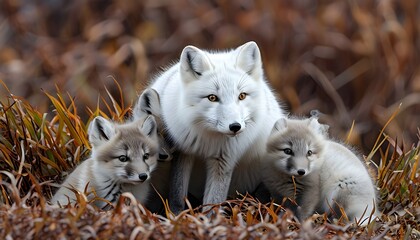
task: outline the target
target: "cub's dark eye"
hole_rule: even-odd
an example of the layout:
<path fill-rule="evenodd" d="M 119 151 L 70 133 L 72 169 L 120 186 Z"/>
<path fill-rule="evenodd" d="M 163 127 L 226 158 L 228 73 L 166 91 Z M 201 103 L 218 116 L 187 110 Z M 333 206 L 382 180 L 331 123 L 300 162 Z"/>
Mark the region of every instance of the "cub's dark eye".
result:
<path fill-rule="evenodd" d="M 285 154 L 289 155 L 293 155 L 293 151 L 289 148 L 287 148 L 283 150 Z"/>
<path fill-rule="evenodd" d="M 143 156 L 143 160 L 145 160 L 149 159 L 149 154 L 147 153 L 146 152 Z"/>
<path fill-rule="evenodd" d="M 218 97 L 216 95 L 212 94 L 208 96 L 207 95 L 208 100 L 212 102 L 217 102 L 218 101 Z"/>
<path fill-rule="evenodd" d="M 310 149 L 309 151 L 308 149 L 307 156 L 311 156 L 313 153 Z"/>
<path fill-rule="evenodd" d="M 129 161 L 129 157 L 125 155 L 122 155 L 118 157 L 119 161 L 124 162 L 125 162 Z"/>
<path fill-rule="evenodd" d="M 246 98 L 247 94 L 243 92 L 239 94 L 238 99 L 240 100 L 244 100 Z"/>

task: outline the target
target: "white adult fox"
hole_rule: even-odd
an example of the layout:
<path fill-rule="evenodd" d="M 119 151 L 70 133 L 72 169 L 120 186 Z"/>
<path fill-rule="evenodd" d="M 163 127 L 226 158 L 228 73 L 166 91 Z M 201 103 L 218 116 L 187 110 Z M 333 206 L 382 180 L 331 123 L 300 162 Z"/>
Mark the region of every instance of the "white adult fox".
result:
<path fill-rule="evenodd" d="M 153 116 L 149 116 L 145 119 L 123 124 L 118 124 L 105 119 L 102 117 L 96 117 L 91 123 L 88 128 L 89 140 L 92 145 L 92 153 L 90 158 L 86 160 L 81 164 L 70 174 L 51 200 L 52 205 L 59 203 L 63 205 L 76 202 L 75 190 L 80 194 L 86 194 L 88 200 L 93 199 L 95 196 L 106 200 L 112 203 L 116 201 L 122 192 L 132 192 L 139 202 L 144 203 L 149 193 L 149 180 L 152 172 L 157 165 L 158 147 L 157 128 L 155 120 Z M 102 208 L 108 204 L 104 201 L 98 201 L 94 202 L 97 207 Z"/>
<path fill-rule="evenodd" d="M 276 201 L 280 203 L 286 198 L 296 202 L 299 207 L 287 201 L 285 205 L 292 208 L 301 220 L 311 215 L 316 211 L 320 213 L 329 213 L 333 215 L 331 210 L 335 211 L 336 217 L 340 216 L 339 205 L 344 209 L 347 216 L 350 220 L 355 219 L 363 224 L 367 224 L 369 216 L 373 213 L 373 217 L 377 217 L 376 197 L 374 185 L 365 164 L 350 150 L 343 145 L 328 139 L 327 134 L 328 126 L 319 124 L 316 117 L 305 119 L 278 119 L 268 140 L 266 161 L 264 165 L 264 182 Z"/>
<path fill-rule="evenodd" d="M 158 92 L 161 102 L 161 115 L 170 140 L 180 152 L 179 158 L 173 161 L 171 181 L 171 187 L 169 198 L 171 209 L 176 213 L 184 209 L 184 199 L 190 186 L 191 192 L 200 197 L 204 194 L 203 203 L 208 204 L 216 203 L 226 200 L 228 193 L 251 191 L 261 182 L 260 162 L 265 153 L 266 142 L 275 121 L 284 114 L 264 78 L 259 48 L 255 42 L 249 42 L 234 50 L 226 52 L 210 52 L 201 50 L 193 46 L 188 46 L 183 49 L 179 62 L 165 71 L 150 86 Z M 190 176 L 193 180 L 190 184 Z"/>

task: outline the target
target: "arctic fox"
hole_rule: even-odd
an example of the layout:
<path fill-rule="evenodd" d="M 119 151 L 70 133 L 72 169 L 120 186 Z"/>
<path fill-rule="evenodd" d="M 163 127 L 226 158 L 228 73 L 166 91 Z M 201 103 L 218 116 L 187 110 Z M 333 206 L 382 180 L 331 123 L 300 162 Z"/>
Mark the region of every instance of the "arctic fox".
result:
<path fill-rule="evenodd" d="M 283 198 L 288 198 L 297 203 L 298 208 L 292 208 L 301 220 L 311 215 L 316 211 L 321 213 L 340 214 L 339 206 L 344 209 L 349 220 L 355 219 L 363 224 L 367 224 L 367 220 L 373 212 L 373 218 L 377 215 L 376 198 L 374 185 L 365 165 L 353 152 L 341 144 L 328 139 L 327 134 L 328 126 L 319 124 L 316 117 L 305 119 L 289 119 L 281 118 L 275 124 L 267 145 L 267 152 L 264 170 L 264 183 L 271 193 L 276 202 L 282 202 Z M 286 202 L 285 206 L 290 207 L 290 202 Z"/>
<path fill-rule="evenodd" d="M 177 159 L 172 162 L 171 185 L 169 196 L 170 205 L 173 212 L 177 213 L 184 209 L 184 199 L 189 189 L 196 196 L 203 199 L 203 204 L 210 204 L 224 201 L 229 193 L 253 191 L 261 181 L 260 167 L 262 158 L 265 154 L 266 141 L 276 120 L 284 115 L 270 88 L 264 78 L 261 58 L 259 48 L 255 42 L 249 42 L 234 50 L 226 52 L 210 52 L 201 50 L 193 46 L 188 46 L 183 49 L 179 62 L 162 73 L 150 86 L 159 93 L 161 104 L 161 117 L 164 123 L 169 139 L 180 153 Z"/>
<path fill-rule="evenodd" d="M 92 145 L 92 153 L 90 158 L 86 160 L 71 173 L 53 197 L 50 203 L 55 204 L 59 203 L 63 205 L 69 203 L 74 203 L 76 199 L 75 191 L 81 194 L 86 194 L 88 199 L 93 199 L 95 196 L 106 200 L 112 203 L 116 201 L 122 192 L 132 192 L 135 197 L 142 203 L 146 200 L 149 189 L 149 180 L 152 172 L 155 168 L 157 163 L 158 148 L 156 123 L 153 116 L 149 116 L 143 121 L 138 121 L 122 124 L 117 124 L 107 120 L 102 117 L 96 117 L 88 127 L 89 140 Z M 96 207 L 103 208 L 108 204 L 104 201 L 95 201 Z"/>
<path fill-rule="evenodd" d="M 156 169 L 152 172 L 151 183 L 154 189 L 150 191 L 145 206 L 151 211 L 153 212 L 164 213 L 164 205 L 160 197 L 167 199 L 168 197 L 170 179 L 169 178 L 173 148 L 167 144 L 162 133 L 163 124 L 160 118 L 161 114 L 160 100 L 157 92 L 153 89 L 147 87 L 142 93 L 133 109 L 132 121 L 143 121 L 150 115 L 154 116 L 157 124 L 159 145 L 158 163 Z"/>
<path fill-rule="evenodd" d="M 161 114 L 160 100 L 157 92 L 153 89 L 147 87 L 142 93 L 133 109 L 133 115 L 131 121 L 143 121 L 149 116 L 153 116 L 157 124 L 159 145 L 159 150 L 158 161 L 170 161 L 172 158 L 172 151 L 171 147 L 166 142 L 163 135 L 161 133 L 162 127 L 163 129 L 163 124 L 160 118 Z"/>

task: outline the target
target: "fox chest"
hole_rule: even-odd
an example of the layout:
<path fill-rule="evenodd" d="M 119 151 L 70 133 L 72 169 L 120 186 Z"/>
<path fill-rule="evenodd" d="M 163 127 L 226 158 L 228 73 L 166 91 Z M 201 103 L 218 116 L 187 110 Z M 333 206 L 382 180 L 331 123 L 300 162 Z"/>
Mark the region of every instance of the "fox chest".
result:
<path fill-rule="evenodd" d="M 178 143 L 183 152 L 197 157 L 203 159 L 235 159 L 235 161 L 240 159 L 250 145 L 250 143 L 245 139 L 241 137 L 219 137 L 219 138 L 203 135 L 202 136 L 198 135 L 192 137 L 187 135 L 183 140 Z"/>

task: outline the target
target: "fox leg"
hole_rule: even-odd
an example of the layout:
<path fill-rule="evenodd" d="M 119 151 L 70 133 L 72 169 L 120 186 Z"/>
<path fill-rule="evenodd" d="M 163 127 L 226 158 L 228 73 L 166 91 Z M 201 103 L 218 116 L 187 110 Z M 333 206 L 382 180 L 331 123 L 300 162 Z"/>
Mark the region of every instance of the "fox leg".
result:
<path fill-rule="evenodd" d="M 318 205 L 319 197 L 319 192 L 317 191 L 311 190 L 307 190 L 306 192 L 302 194 L 301 198 L 298 201 L 299 206 L 297 209 L 297 216 L 300 221 L 302 221 L 313 215 L 315 212 L 316 206 Z"/>
<path fill-rule="evenodd" d="M 172 161 L 171 176 L 170 175 L 171 180 L 169 194 L 169 204 L 172 212 L 177 214 L 184 210 L 185 205 L 184 198 L 187 197 L 188 191 L 188 187 L 194 161 L 194 157 L 190 155 L 186 154 L 179 154 L 178 158 Z"/>
<path fill-rule="evenodd" d="M 212 204 L 219 203 L 226 200 L 234 168 L 235 165 L 230 163 L 230 159 L 226 159 L 222 157 L 215 159 L 207 159 L 207 174 L 205 191 L 204 195 L 203 204 Z"/>

